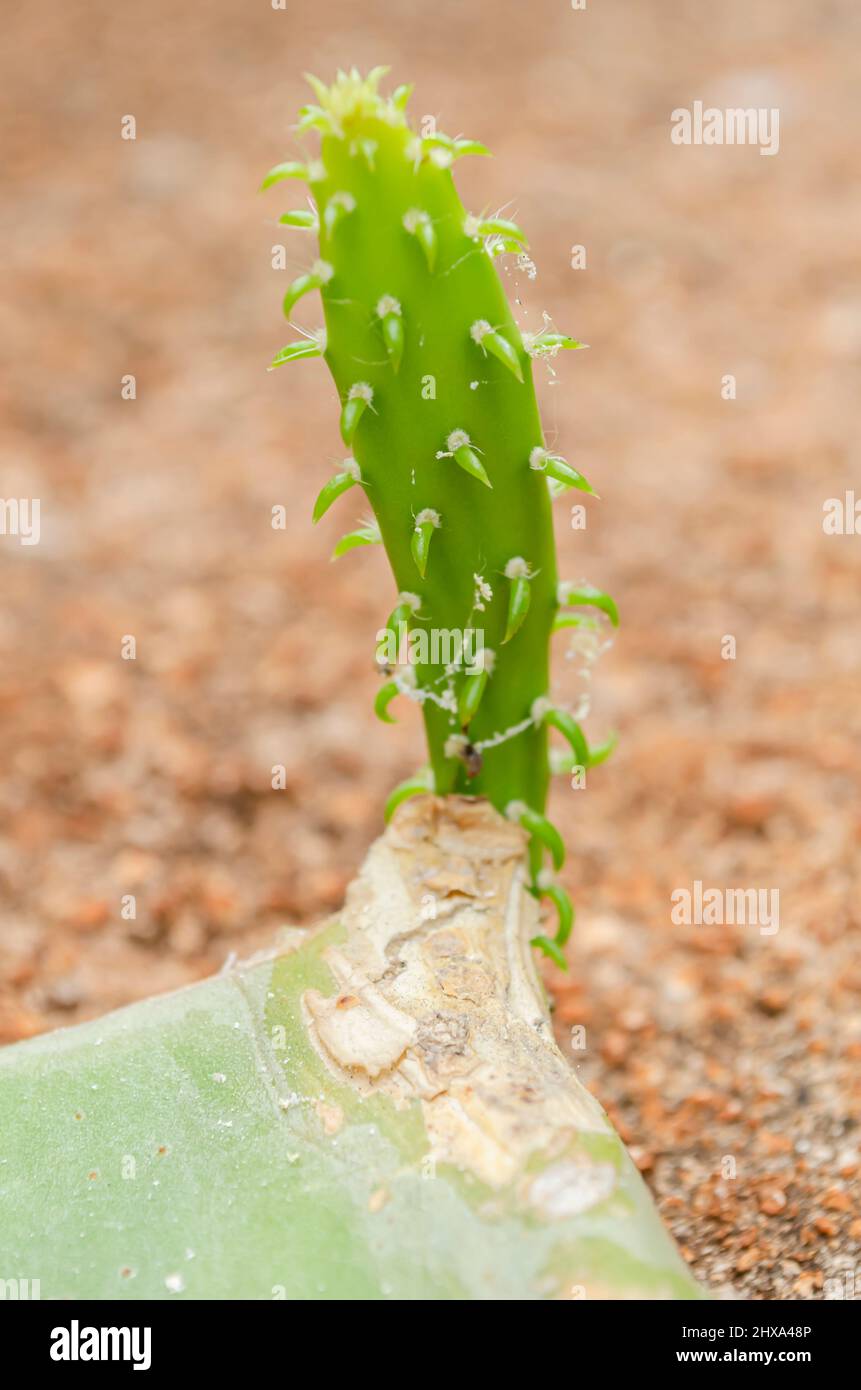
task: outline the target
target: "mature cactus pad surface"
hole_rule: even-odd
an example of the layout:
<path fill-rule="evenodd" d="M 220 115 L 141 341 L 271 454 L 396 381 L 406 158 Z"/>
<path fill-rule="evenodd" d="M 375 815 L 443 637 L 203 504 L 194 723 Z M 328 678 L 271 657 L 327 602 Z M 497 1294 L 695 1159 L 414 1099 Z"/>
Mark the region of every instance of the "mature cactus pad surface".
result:
<path fill-rule="evenodd" d="M 0 1270 L 40 1281 L 42 1298 L 575 1299 L 594 1297 L 695 1298 L 701 1296 L 659 1220 L 644 1184 L 597 1102 L 581 1086 L 554 1044 L 528 944 L 538 906 L 527 891 L 523 833 L 480 802 L 425 797 L 405 804 L 373 849 L 340 917 L 311 934 L 296 931 L 272 954 L 197 986 L 0 1052 Z"/>

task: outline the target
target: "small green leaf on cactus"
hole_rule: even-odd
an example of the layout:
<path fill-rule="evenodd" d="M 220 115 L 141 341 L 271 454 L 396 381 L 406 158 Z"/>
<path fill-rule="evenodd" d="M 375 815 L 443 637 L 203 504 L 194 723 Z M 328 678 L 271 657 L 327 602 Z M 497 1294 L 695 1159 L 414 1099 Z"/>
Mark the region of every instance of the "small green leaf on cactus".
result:
<path fill-rule="evenodd" d="M 531 596 L 530 581 L 533 576 L 527 561 L 518 556 L 509 560 L 505 567 L 505 575 L 510 581 L 509 601 L 505 634 L 502 641 L 504 646 L 518 632 L 526 618 L 530 606 Z"/>
<path fill-rule="evenodd" d="M 328 200 L 323 215 L 323 224 L 327 238 L 332 237 L 337 226 L 345 216 L 355 211 L 356 203 L 354 196 L 349 191 L 339 191 L 332 194 Z"/>
<path fill-rule="evenodd" d="M 611 756 L 617 745 L 618 741 L 618 734 L 614 732 L 602 743 L 589 748 L 589 767 L 597 766 L 603 763 Z"/>
<path fill-rule="evenodd" d="M 568 964 L 563 952 L 555 942 L 544 935 L 537 935 L 531 939 L 531 945 L 541 950 L 544 955 L 555 963 L 559 969 L 567 973 L 568 969 Z"/>
<path fill-rule="evenodd" d="M 383 295 L 377 303 L 376 312 L 381 324 L 382 333 L 388 357 L 394 371 L 398 372 L 404 351 L 404 330 L 401 306 L 398 300 L 390 295 Z"/>
<path fill-rule="evenodd" d="M 317 105 L 309 103 L 300 108 L 296 129 L 300 131 L 315 129 L 325 134 L 331 131 L 331 120 L 328 114 Z"/>
<path fill-rule="evenodd" d="M 477 713 L 486 689 L 489 677 L 494 669 L 495 654 L 490 648 L 483 648 L 476 655 L 475 666 L 465 675 L 458 700 L 458 717 L 461 728 L 465 729 Z"/>
<path fill-rule="evenodd" d="M 426 576 L 429 554 L 430 544 L 435 530 L 441 526 L 441 520 L 439 512 L 431 508 L 424 508 L 416 515 L 414 528 L 411 544 L 411 552 L 417 568 L 422 578 Z"/>
<path fill-rule="evenodd" d="M 479 156 L 492 157 L 491 152 L 484 144 L 478 141 L 469 139 L 462 138 L 460 139 L 455 139 L 453 143 L 452 154 L 454 159 L 469 155 Z"/>
<path fill-rule="evenodd" d="M 504 810 L 508 819 L 518 823 L 550 852 L 554 866 L 557 870 L 562 867 L 565 857 L 565 848 L 559 832 L 546 816 L 530 807 L 524 801 L 512 800 Z"/>
<path fill-rule="evenodd" d="M 544 472 L 549 478 L 592 495 L 597 495 L 585 477 L 567 463 L 564 459 L 540 446 L 536 446 L 531 452 L 529 458 L 529 467 L 534 471 Z"/>
<path fill-rule="evenodd" d="M 554 904 L 557 912 L 558 925 L 554 940 L 557 946 L 564 947 L 570 936 L 575 916 L 574 907 L 566 890 L 556 882 L 547 870 L 543 870 L 538 874 L 533 893 L 540 898 L 546 898 Z"/>
<path fill-rule="evenodd" d="M 318 522 L 335 500 L 357 483 L 361 483 L 361 474 L 359 466 L 354 459 L 348 458 L 343 461 L 342 467 L 324 486 L 318 495 L 314 506 L 312 518 L 314 525 Z"/>
<path fill-rule="evenodd" d="M 571 628 L 585 631 L 598 632 L 600 628 L 600 621 L 580 614 L 560 612 L 555 615 L 553 626 L 554 631 Z"/>
<path fill-rule="evenodd" d="M 433 223 L 428 213 L 420 209 L 409 209 L 404 215 L 402 221 L 405 230 L 416 238 L 424 255 L 428 269 L 432 274 L 435 268 L 437 253 L 437 237 Z"/>
<path fill-rule="evenodd" d="M 524 249 L 528 246 L 525 235 L 521 229 L 512 221 L 498 217 L 482 218 L 471 215 L 467 215 L 464 221 L 464 230 L 466 235 L 474 240 L 489 236 L 500 235 L 517 243 Z"/>
<path fill-rule="evenodd" d="M 577 760 L 577 765 L 587 768 L 590 764 L 590 756 L 587 742 L 580 726 L 569 713 L 558 709 L 546 697 L 536 700 L 533 704 L 531 713 L 535 724 L 543 724 L 556 728 L 567 740 Z"/>
<path fill-rule="evenodd" d="M 324 350 L 322 339 L 316 335 L 288 344 L 277 353 L 270 364 L 268 370 L 272 370 L 291 361 L 321 356 Z"/>
<path fill-rule="evenodd" d="M 388 707 L 391 702 L 400 692 L 398 685 L 394 680 L 390 680 L 381 686 L 375 699 L 374 706 L 375 715 L 383 722 L 392 724 L 398 722 L 388 712 Z"/>
<path fill-rule="evenodd" d="M 523 383 L 523 373 L 516 350 L 509 341 L 493 329 L 490 323 L 481 319 L 474 322 L 470 330 L 470 335 L 475 343 L 486 353 L 490 352 L 511 371 L 519 382 Z"/>
<path fill-rule="evenodd" d="M 331 265 L 327 262 L 318 259 L 314 263 L 310 272 L 300 275 L 291 283 L 286 292 L 283 302 L 283 315 L 288 318 L 296 302 L 305 294 L 315 289 L 320 289 L 330 281 L 334 273 Z"/>
<path fill-rule="evenodd" d="M 345 444 L 351 445 L 359 422 L 366 409 L 373 403 L 373 389 L 368 383 L 359 382 L 353 384 L 349 389 L 347 397 L 342 409 L 340 425 L 341 434 Z"/>
<path fill-rule="evenodd" d="M 434 791 L 434 780 L 432 770 L 425 767 L 412 777 L 407 779 L 396 785 L 387 799 L 384 810 L 384 818 L 387 823 L 398 806 L 409 797 Z"/>
<path fill-rule="evenodd" d="M 318 231 L 318 221 L 316 213 L 309 209 L 298 209 L 282 214 L 279 219 L 280 224 L 298 229 L 314 231 Z"/>
<path fill-rule="evenodd" d="M 332 560 L 336 560 L 346 553 L 357 547 L 380 544 L 382 539 L 378 525 L 374 522 L 369 522 L 342 537 L 335 546 L 331 556 Z"/>
<path fill-rule="evenodd" d="M 387 638 L 396 644 L 399 637 L 401 624 L 408 627 L 420 608 L 421 604 L 421 597 L 409 591 L 402 591 L 398 596 L 398 602 L 388 618 L 381 643 Z"/>
<path fill-rule="evenodd" d="M 445 451 L 438 451 L 436 455 L 437 459 L 451 457 L 466 472 L 492 490 L 492 484 L 478 456 L 476 449 L 472 446 L 469 435 L 463 429 L 456 429 L 450 433 L 446 441 L 447 447 Z"/>
<path fill-rule="evenodd" d="M 553 356 L 560 350 L 570 350 L 585 349 L 589 345 L 579 341 L 568 335 L 559 333 L 545 328 L 537 333 L 523 333 L 523 340 L 524 348 L 531 357 Z"/>
<path fill-rule="evenodd" d="M 264 191 L 280 181 L 290 178 L 296 178 L 305 180 L 309 178 L 308 164 L 296 161 L 287 161 L 278 164 L 271 168 L 264 177 L 259 190 Z"/>
<path fill-rule="evenodd" d="M 606 593 L 587 583 L 574 583 L 564 580 L 558 587 L 557 598 L 560 606 L 589 606 L 598 608 L 608 616 L 613 626 L 619 627 L 619 614 L 614 600 Z"/>

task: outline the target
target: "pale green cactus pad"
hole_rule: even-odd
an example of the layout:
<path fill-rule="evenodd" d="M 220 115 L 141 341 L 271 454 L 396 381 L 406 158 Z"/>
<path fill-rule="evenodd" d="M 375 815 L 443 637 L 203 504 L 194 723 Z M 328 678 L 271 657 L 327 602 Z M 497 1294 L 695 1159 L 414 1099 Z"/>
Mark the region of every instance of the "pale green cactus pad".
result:
<path fill-rule="evenodd" d="M 482 804 L 455 798 L 409 802 L 373 849 L 340 920 L 284 941 L 283 951 L 181 992 L 130 1007 L 99 1021 L 7 1048 L 0 1055 L 0 1276 L 40 1280 L 42 1298 L 460 1299 L 701 1298 L 663 1226 L 640 1176 L 595 1100 L 579 1085 L 553 1041 L 527 943 L 538 907 L 526 890 L 523 834 Z"/>

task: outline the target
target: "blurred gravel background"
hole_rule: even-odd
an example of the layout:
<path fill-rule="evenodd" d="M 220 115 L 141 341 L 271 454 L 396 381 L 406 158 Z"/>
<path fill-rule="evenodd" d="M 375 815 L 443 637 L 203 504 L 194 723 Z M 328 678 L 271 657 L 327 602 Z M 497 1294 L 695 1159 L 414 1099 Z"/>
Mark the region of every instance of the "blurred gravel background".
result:
<path fill-rule="evenodd" d="M 822 502 L 860 484 L 857 435 L 861 326 L 859 9 L 851 0 L 630 0 L 573 11 L 565 0 L 361 4 L 224 0 L 19 4 L 5 7 L 3 261 L 0 496 L 41 498 L 41 544 L 0 534 L 0 1041 L 10 1042 L 197 979 L 267 942 L 277 926 L 330 914 L 379 826 L 384 793 L 422 760 L 417 718 L 387 730 L 372 719 L 374 635 L 392 600 L 384 558 L 362 551 L 330 566 L 332 542 L 362 511 L 349 495 L 312 531 L 311 502 L 341 453 L 334 391 L 320 363 L 264 371 L 290 333 L 279 316 L 286 273 L 271 269 L 271 246 L 286 243 L 290 273 L 305 267 L 308 243 L 276 226 L 279 213 L 302 202 L 298 185 L 255 195 L 263 171 L 302 149 L 289 125 L 307 95 L 300 73 L 390 62 L 395 81 L 416 80 L 412 113 L 487 142 L 497 157 L 457 166 L 464 201 L 476 209 L 508 206 L 527 229 L 539 275 L 510 280 L 526 327 L 543 313 L 593 346 L 538 372 L 548 432 L 602 494 L 578 532 L 557 504 L 561 572 L 609 587 L 624 613 L 620 638 L 595 669 L 590 734 L 621 730 L 619 753 L 578 792 L 561 780 L 551 808 L 572 850 L 565 876 L 579 906 L 569 977 L 552 976 L 560 1035 L 587 1083 L 609 1108 L 699 1276 L 742 1295 L 785 1299 L 860 1294 L 861 838 L 861 536 L 823 535 Z M 780 151 L 671 145 L 668 113 L 693 104 L 780 107 Z M 780 890 L 780 931 L 671 924 L 670 893 L 693 884 Z M 575 701 L 583 685 L 559 638 L 558 691 Z M 311 295 L 295 316 L 310 327 L 319 317 Z M 137 400 L 120 399 L 123 374 L 136 375 Z M 136 116 L 137 141 L 119 138 L 123 115 Z M 737 400 L 721 399 L 724 374 L 737 376 Z M 271 790 L 272 765 L 285 765 L 287 789 Z M 136 637 L 137 660 L 120 659 L 123 635 Z M 587 269 L 570 268 L 573 245 L 587 247 Z M 277 503 L 288 507 L 286 531 L 269 525 Z M 724 635 L 736 637 L 736 660 L 720 658 Z M 136 920 L 120 916 L 125 894 L 136 895 Z"/>

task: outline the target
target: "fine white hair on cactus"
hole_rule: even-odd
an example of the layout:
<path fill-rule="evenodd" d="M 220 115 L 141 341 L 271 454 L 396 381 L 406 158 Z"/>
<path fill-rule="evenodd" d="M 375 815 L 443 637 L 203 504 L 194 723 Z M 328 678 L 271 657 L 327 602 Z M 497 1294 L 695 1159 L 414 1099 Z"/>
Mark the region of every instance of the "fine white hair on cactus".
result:
<path fill-rule="evenodd" d="M 474 661 L 471 669 L 476 672 L 485 672 L 489 677 L 493 672 L 496 659 L 496 653 L 491 649 L 483 646 L 475 655 Z"/>
<path fill-rule="evenodd" d="M 401 691 L 401 693 L 408 694 L 415 691 L 417 687 L 417 674 L 413 666 L 408 665 L 398 672 L 396 679 L 396 683 Z"/>
<path fill-rule="evenodd" d="M 536 884 L 539 889 L 548 889 L 553 887 L 555 882 L 554 876 L 550 870 L 546 868 L 542 868 L 538 873 L 536 877 Z"/>
<path fill-rule="evenodd" d="M 394 297 L 389 295 L 383 295 L 376 304 L 376 314 L 380 319 L 390 314 L 400 316 L 402 311 L 400 302 Z"/>
<path fill-rule="evenodd" d="M 439 512 L 431 508 L 426 508 L 419 511 L 415 518 L 415 526 L 418 527 L 428 524 L 436 528 L 441 527 L 441 518 Z"/>
<path fill-rule="evenodd" d="M 464 231 L 467 236 L 473 239 L 477 239 L 480 235 L 481 219 L 473 214 L 467 214 L 464 221 Z"/>
<path fill-rule="evenodd" d="M 373 388 L 367 382 L 356 382 L 349 388 L 348 397 L 349 400 L 362 400 L 369 404 L 373 401 Z"/>
<path fill-rule="evenodd" d="M 326 169 L 322 160 L 317 159 L 309 162 L 307 169 L 307 174 L 309 182 L 322 182 L 326 177 Z"/>
<path fill-rule="evenodd" d="M 351 212 L 355 210 L 356 206 L 356 201 L 354 195 L 348 191 L 339 191 L 332 194 L 328 202 L 327 206 L 333 206 L 343 210 L 345 212 Z"/>
<path fill-rule="evenodd" d="M 413 613 L 417 612 L 421 606 L 421 597 L 408 591 L 401 591 L 398 595 L 398 603 L 410 608 Z"/>
<path fill-rule="evenodd" d="M 528 812 L 528 808 L 525 802 L 521 800 L 512 800 L 507 805 L 505 809 L 505 814 L 508 819 L 516 823 L 520 821 L 521 817 Z"/>
<path fill-rule="evenodd" d="M 530 710 L 531 719 L 534 724 L 539 725 L 547 714 L 554 708 L 552 701 L 546 696 L 542 696 L 535 699 L 532 704 Z"/>
<path fill-rule="evenodd" d="M 358 463 L 353 457 L 348 457 L 343 460 L 341 467 L 341 471 L 348 474 L 356 482 L 361 482 L 361 471 Z"/>
<path fill-rule="evenodd" d="M 413 162 L 420 161 L 423 156 L 424 149 L 421 137 L 415 136 L 406 143 L 405 148 L 405 154 L 408 160 Z M 408 230 L 413 230 L 409 227 Z"/>
<path fill-rule="evenodd" d="M 447 449 L 453 453 L 458 449 L 471 446 L 471 442 L 470 437 L 467 432 L 461 429 L 456 429 L 449 434 L 446 441 Z"/>
<path fill-rule="evenodd" d="M 505 577 L 510 579 L 521 578 L 530 578 L 534 577 L 533 573 L 529 564 L 523 557 L 515 556 L 510 559 L 506 564 L 504 571 Z"/>
<path fill-rule="evenodd" d="M 328 262 L 321 259 L 316 259 L 312 265 L 311 274 L 320 280 L 323 284 L 327 284 L 332 278 L 334 274 L 334 267 Z"/>
<path fill-rule="evenodd" d="M 461 757 L 469 742 L 465 735 L 458 733 L 448 737 L 443 746 L 444 757 L 452 759 Z"/>
<path fill-rule="evenodd" d="M 529 457 L 529 468 L 535 471 L 543 471 L 546 467 L 547 461 L 550 456 L 550 451 L 540 446 L 537 446 L 531 450 Z"/>
<path fill-rule="evenodd" d="M 404 215 L 402 220 L 405 230 L 413 235 L 419 226 L 430 221 L 429 215 L 426 211 L 419 209 L 410 209 Z"/>
<path fill-rule="evenodd" d="M 472 325 L 470 329 L 470 335 L 476 344 L 481 345 L 482 341 L 486 336 L 494 331 L 491 324 L 485 320 L 477 320 Z"/>
<path fill-rule="evenodd" d="M 477 573 L 473 573 L 473 579 L 475 586 L 475 594 L 476 602 L 479 598 L 484 600 L 489 601 L 493 598 L 493 591 L 492 587 L 484 577 Z"/>

